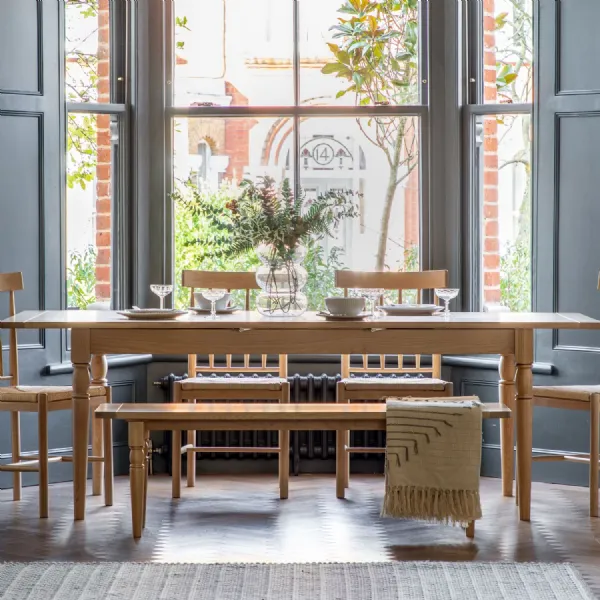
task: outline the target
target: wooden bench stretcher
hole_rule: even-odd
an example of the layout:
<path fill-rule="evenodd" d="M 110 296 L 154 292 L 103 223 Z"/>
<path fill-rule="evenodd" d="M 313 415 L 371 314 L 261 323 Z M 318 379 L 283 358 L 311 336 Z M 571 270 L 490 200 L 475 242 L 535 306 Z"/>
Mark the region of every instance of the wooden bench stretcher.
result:
<path fill-rule="evenodd" d="M 181 431 L 194 430 L 200 431 L 233 430 L 299 430 L 303 431 L 320 430 L 369 430 L 386 431 L 386 407 L 385 403 L 343 404 L 257 404 L 244 403 L 218 404 L 179 404 L 103 404 L 95 412 L 96 418 L 125 420 L 128 424 L 130 455 L 130 477 L 133 538 L 140 538 L 145 524 L 147 485 L 147 461 L 149 445 L 149 432 L 154 430 L 173 431 L 179 442 L 175 441 L 175 447 L 180 446 Z M 484 403 L 483 408 L 483 418 L 490 419 L 510 418 L 512 412 L 505 405 Z M 173 457 L 173 481 L 181 472 L 181 455 L 176 453 Z M 344 435 L 337 435 L 336 461 L 345 454 L 343 450 Z M 338 476 L 336 483 L 337 495 L 343 497 L 344 480 Z M 281 453 L 281 468 L 289 469 L 289 453 Z"/>

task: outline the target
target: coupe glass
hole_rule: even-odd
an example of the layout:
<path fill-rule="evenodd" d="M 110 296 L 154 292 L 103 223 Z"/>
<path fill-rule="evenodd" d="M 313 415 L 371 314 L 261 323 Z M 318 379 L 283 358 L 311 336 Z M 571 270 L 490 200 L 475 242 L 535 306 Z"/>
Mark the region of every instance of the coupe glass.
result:
<path fill-rule="evenodd" d="M 371 301 L 371 319 L 377 319 L 379 315 L 376 311 L 376 304 L 379 298 L 385 293 L 385 289 L 378 289 L 375 288 L 371 289 L 365 289 L 361 290 L 361 294 Z"/>
<path fill-rule="evenodd" d="M 159 297 L 160 303 L 160 309 L 163 310 L 164 308 L 164 298 L 170 294 L 173 290 L 173 285 L 165 285 L 153 284 L 149 286 L 153 293 Z"/>
<path fill-rule="evenodd" d="M 460 289 L 442 288 L 440 289 L 435 289 L 435 293 L 437 297 L 445 303 L 444 315 L 447 319 L 450 313 L 449 306 L 450 301 L 458 296 Z"/>
<path fill-rule="evenodd" d="M 216 302 L 224 297 L 228 290 L 220 289 L 207 289 L 202 291 L 202 296 L 211 302 L 211 309 L 210 316 L 206 318 L 213 320 L 217 319 L 216 306 Z"/>

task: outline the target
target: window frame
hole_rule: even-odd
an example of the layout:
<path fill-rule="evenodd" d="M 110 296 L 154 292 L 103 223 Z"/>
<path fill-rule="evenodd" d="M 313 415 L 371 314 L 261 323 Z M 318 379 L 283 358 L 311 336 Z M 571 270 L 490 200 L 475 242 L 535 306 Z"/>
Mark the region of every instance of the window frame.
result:
<path fill-rule="evenodd" d="M 300 134 L 300 123 L 303 118 L 320 117 L 387 117 L 410 116 L 417 117 L 419 124 L 419 198 L 420 202 L 419 245 L 419 263 L 422 269 L 431 268 L 429 215 L 430 211 L 430 156 L 429 152 L 430 122 L 429 88 L 430 84 L 430 41 L 429 34 L 430 0 L 419 2 L 419 52 L 420 104 L 389 106 L 366 106 L 302 105 L 300 95 L 300 6 L 301 0 L 286 0 L 293 3 L 293 16 L 291 26 L 293 30 L 293 104 L 289 106 L 174 106 L 175 59 L 175 1 L 165 3 L 163 16 L 164 24 L 164 37 L 165 129 L 165 150 L 164 163 L 166 168 L 164 213 L 165 217 L 165 280 L 174 283 L 175 266 L 174 261 L 174 213 L 170 195 L 173 190 L 173 123 L 179 118 L 290 117 L 293 121 L 293 175 L 295 193 L 298 194 L 301 185 Z"/>
<path fill-rule="evenodd" d="M 477 118 L 504 115 L 533 115 L 533 103 L 485 103 L 484 95 L 483 26 L 483 5 L 479 2 L 468 2 L 466 8 L 465 21 L 465 35 L 463 41 L 463 50 L 465 77 L 465 103 L 462 109 L 463 131 L 463 169 L 462 174 L 465 193 L 461 217 L 468 226 L 468 235 L 464 237 L 463 258 L 464 263 L 463 276 L 463 296 L 464 310 L 476 312 L 484 310 L 483 295 L 483 252 L 481 231 L 483 224 L 482 205 L 479 182 L 483 139 L 477 130 Z M 530 176 L 533 184 L 535 177 L 535 165 L 532 154 L 532 171 Z M 535 10 L 533 35 L 535 36 Z"/>
<path fill-rule="evenodd" d="M 120 309 L 130 305 L 132 289 L 132 256 L 133 248 L 129 232 L 131 227 L 130 182 L 128 174 L 130 125 L 131 121 L 130 92 L 129 46 L 131 42 L 131 8 L 128 0 L 110 0 L 110 102 L 74 102 L 65 100 L 66 66 L 61 69 L 61 80 L 63 103 L 63 136 L 61 152 L 63 157 L 61 195 L 61 270 L 63 274 L 61 308 L 67 309 L 66 269 L 67 253 L 66 226 L 67 210 L 66 158 L 69 114 L 110 115 L 111 148 L 111 309 Z M 62 65 L 66 65 L 66 5 L 61 2 L 60 13 L 60 40 Z M 62 361 L 69 362 L 70 342 L 68 331 L 61 335 Z"/>

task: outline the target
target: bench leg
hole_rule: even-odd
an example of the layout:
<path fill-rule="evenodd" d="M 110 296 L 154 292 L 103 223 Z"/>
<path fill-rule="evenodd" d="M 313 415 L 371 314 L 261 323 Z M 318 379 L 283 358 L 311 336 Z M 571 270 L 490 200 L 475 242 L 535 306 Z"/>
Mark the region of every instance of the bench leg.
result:
<path fill-rule="evenodd" d="M 150 462 L 151 458 L 150 451 L 150 431 L 146 430 L 144 434 L 145 441 L 144 450 L 145 457 L 144 470 L 143 504 L 143 512 L 142 527 L 145 528 L 146 524 L 147 493 L 148 489 L 148 482 Z"/>
<path fill-rule="evenodd" d="M 466 531 L 466 537 L 472 540 L 475 536 L 475 521 L 471 521 L 468 525 Z"/>
<path fill-rule="evenodd" d="M 145 438 L 144 423 L 140 422 L 129 422 L 130 471 L 130 477 L 132 524 L 133 536 L 136 540 L 141 537 L 143 528 L 144 504 L 145 469 L 146 469 L 145 444 Z"/>
<path fill-rule="evenodd" d="M 278 435 L 279 441 L 279 481 L 280 499 L 287 499 L 289 494 L 289 482 L 290 460 L 290 430 L 280 430 Z M 283 383 L 281 402 L 283 404 L 289 404 L 290 400 L 290 390 L 289 383 Z"/>
<path fill-rule="evenodd" d="M 345 498 L 346 479 L 348 454 L 346 450 L 346 446 L 347 430 L 337 430 L 336 437 L 336 494 L 337 498 L 341 499 Z"/>
<path fill-rule="evenodd" d="M 103 433 L 104 455 L 104 483 L 105 505 L 108 506 L 113 506 L 113 486 L 114 482 L 113 463 L 113 448 L 112 425 L 112 419 L 102 419 Z"/>
<path fill-rule="evenodd" d="M 172 498 L 180 498 L 181 494 L 181 431 L 177 430 L 172 432 Z"/>

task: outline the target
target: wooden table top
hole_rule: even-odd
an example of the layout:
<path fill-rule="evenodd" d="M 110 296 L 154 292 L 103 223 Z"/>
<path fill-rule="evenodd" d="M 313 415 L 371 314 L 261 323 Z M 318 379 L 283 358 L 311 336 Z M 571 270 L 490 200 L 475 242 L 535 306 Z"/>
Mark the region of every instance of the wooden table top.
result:
<path fill-rule="evenodd" d="M 600 321 L 577 313 L 451 313 L 448 319 L 440 316 L 396 317 L 385 316 L 375 320 L 329 321 L 313 312 L 308 312 L 300 317 L 289 318 L 281 317 L 264 317 L 256 312 L 239 311 L 229 315 L 221 315 L 215 321 L 190 313 L 173 320 L 131 320 L 113 311 L 25 311 L 0 322 L 0 328 L 13 329 L 208 329 L 317 329 L 321 330 L 336 329 L 370 330 L 374 328 L 379 329 L 600 329 Z"/>
<path fill-rule="evenodd" d="M 263 421 L 273 418 L 279 421 L 308 421 L 332 419 L 338 421 L 346 419 L 351 420 L 379 421 L 386 418 L 386 405 L 382 403 L 360 403 L 340 404 L 334 403 L 312 404 L 238 403 L 216 404 L 211 403 L 201 404 L 178 403 L 174 404 L 101 404 L 95 412 L 96 418 L 113 418 L 131 421 L 174 421 L 192 419 L 207 421 Z M 482 403 L 483 418 L 508 418 L 511 414 L 510 408 L 498 403 Z M 459 398 L 463 400 L 470 398 Z"/>

